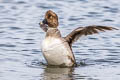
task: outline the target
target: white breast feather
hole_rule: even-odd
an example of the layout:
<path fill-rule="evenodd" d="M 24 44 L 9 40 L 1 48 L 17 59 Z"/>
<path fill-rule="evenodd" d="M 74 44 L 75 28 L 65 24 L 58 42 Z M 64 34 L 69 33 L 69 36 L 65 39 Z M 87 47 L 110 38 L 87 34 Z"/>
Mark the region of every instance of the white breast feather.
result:
<path fill-rule="evenodd" d="M 44 56 L 46 59 L 48 63 L 48 64 L 59 65 L 65 63 L 67 64 L 65 65 L 70 65 L 71 61 L 68 57 L 69 56 L 73 55 L 72 54 L 70 51 L 70 49 L 69 51 L 63 43 L 66 43 L 60 39 L 56 38 L 48 38 L 44 40 L 42 46 L 42 51 L 44 55 Z"/>

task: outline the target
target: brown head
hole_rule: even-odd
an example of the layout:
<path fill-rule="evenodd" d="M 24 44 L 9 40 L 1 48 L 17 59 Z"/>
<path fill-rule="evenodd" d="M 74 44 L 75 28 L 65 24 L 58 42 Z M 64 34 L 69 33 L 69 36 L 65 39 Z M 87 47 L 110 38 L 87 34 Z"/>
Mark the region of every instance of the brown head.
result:
<path fill-rule="evenodd" d="M 50 10 L 48 10 L 45 15 L 45 19 L 43 20 L 43 24 L 47 24 L 49 27 L 53 28 L 57 28 L 58 24 L 59 26 L 58 18 L 57 14 Z"/>

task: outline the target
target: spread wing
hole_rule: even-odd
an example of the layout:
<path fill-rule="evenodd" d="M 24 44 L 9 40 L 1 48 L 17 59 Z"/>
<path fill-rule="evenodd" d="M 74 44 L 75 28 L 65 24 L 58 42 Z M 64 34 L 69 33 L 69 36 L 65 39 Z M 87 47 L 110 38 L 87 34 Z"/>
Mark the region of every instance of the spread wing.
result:
<path fill-rule="evenodd" d="M 78 28 L 74 30 L 69 34 L 65 37 L 66 40 L 71 46 L 72 44 L 73 43 L 79 39 L 79 37 L 83 36 L 81 35 L 86 35 L 84 36 L 95 34 L 101 32 L 99 31 L 104 32 L 106 30 L 115 30 L 113 29 L 118 30 L 116 28 L 104 26 L 98 26 L 94 25 L 92 26 L 82 27 L 78 27 Z"/>

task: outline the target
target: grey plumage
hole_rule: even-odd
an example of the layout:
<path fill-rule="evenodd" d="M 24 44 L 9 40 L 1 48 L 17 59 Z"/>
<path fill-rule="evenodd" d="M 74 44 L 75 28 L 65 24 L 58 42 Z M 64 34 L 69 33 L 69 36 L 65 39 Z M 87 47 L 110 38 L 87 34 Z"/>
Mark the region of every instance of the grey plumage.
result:
<path fill-rule="evenodd" d="M 66 41 L 71 45 L 76 41 L 83 35 L 85 35 L 85 36 L 99 33 L 100 31 L 104 32 L 106 30 L 113 30 L 113 29 L 117 30 L 117 29 L 112 27 L 102 26 L 93 25 L 91 26 L 83 27 L 79 27 L 74 30 L 69 34 L 65 37 Z"/>

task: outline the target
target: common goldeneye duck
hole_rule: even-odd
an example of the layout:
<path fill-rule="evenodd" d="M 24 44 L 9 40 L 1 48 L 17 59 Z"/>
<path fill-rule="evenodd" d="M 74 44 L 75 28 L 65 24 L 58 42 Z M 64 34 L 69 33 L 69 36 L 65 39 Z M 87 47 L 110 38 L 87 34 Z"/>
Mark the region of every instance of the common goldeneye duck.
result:
<path fill-rule="evenodd" d="M 56 66 L 67 67 L 71 67 L 76 65 L 76 61 L 72 50 L 72 44 L 76 41 L 83 35 L 86 35 L 84 36 L 95 34 L 101 31 L 102 32 L 104 32 L 106 30 L 115 30 L 113 29 L 117 30 L 116 28 L 104 26 L 99 26 L 95 25 L 84 27 L 79 27 L 74 30 L 69 34 L 65 37 L 62 37 L 60 33 L 60 32 L 57 27 L 58 27 L 59 23 L 58 21 L 58 17 L 56 13 L 50 10 L 48 10 L 45 15 L 44 21 L 40 22 L 40 27 L 46 32 L 46 36 L 44 40 L 43 39 L 42 48 L 42 52 L 49 66 L 50 65 Z"/>

